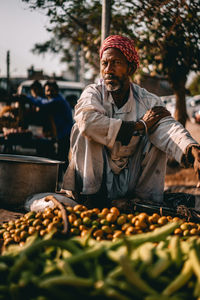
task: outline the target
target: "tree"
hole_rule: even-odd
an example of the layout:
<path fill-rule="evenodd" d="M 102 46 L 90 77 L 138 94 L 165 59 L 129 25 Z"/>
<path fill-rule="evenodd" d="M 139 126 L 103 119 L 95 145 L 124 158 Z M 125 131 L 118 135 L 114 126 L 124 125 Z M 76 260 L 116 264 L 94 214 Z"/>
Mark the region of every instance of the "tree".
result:
<path fill-rule="evenodd" d="M 173 89 L 176 96 L 176 105 L 175 118 L 185 126 L 187 115 L 185 101 L 185 87 L 188 75 L 191 70 L 195 71 L 199 70 L 200 64 L 200 42 L 199 19 L 199 9 L 200 5 L 198 0 L 174 0 L 168 1 L 144 0 L 133 6 L 136 13 L 137 20 L 134 21 L 134 25 L 138 22 L 139 26 L 135 29 L 138 39 L 137 45 L 140 50 L 140 55 L 143 59 L 142 61 L 144 67 L 144 64 L 150 65 L 155 72 L 166 75 Z"/>
<path fill-rule="evenodd" d="M 134 39 L 141 58 L 141 70 L 152 73 L 167 76 L 176 96 L 176 107 L 175 118 L 185 126 L 187 115 L 185 101 L 185 88 L 187 77 L 190 71 L 198 71 L 200 66 L 200 44 L 199 21 L 199 0 L 144 0 L 140 1 L 132 0 L 112 0 L 112 19 L 111 23 L 110 34 L 122 34 Z M 73 60 L 74 49 L 81 45 L 87 61 L 93 68 L 97 74 L 99 71 L 99 64 L 98 51 L 100 46 L 101 28 L 101 5 L 100 1 L 78 0 L 71 1 L 57 0 L 21 0 L 26 2 L 33 8 L 44 9 L 49 17 L 50 23 L 48 30 L 52 32 L 52 39 L 43 44 L 36 44 L 35 51 L 39 53 L 49 50 L 56 52 L 63 50 L 67 61 Z"/>

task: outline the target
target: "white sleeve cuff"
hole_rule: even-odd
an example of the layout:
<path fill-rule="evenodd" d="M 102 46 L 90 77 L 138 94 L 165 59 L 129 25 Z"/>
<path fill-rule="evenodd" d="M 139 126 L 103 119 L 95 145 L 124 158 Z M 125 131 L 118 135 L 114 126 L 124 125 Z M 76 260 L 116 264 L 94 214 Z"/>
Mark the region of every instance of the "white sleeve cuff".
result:
<path fill-rule="evenodd" d="M 115 119 L 111 118 L 110 120 L 109 131 L 108 129 L 107 140 L 107 146 L 108 148 L 112 148 L 116 140 L 116 138 L 122 123 L 122 120 L 120 119 Z"/>

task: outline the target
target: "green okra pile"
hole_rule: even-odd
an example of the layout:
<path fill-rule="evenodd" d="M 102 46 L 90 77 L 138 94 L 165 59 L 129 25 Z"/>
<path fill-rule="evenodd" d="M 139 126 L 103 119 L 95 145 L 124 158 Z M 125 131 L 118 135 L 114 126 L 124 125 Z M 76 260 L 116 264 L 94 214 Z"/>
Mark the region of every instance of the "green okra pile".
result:
<path fill-rule="evenodd" d="M 83 237 L 72 237 L 68 239 L 55 239 L 50 236 L 43 238 L 36 236 L 31 236 L 22 247 L 18 245 L 11 245 L 5 249 L 0 257 L 0 299 L 7 300 L 16 300 L 20 299 L 33 300 L 52 300 L 77 299 L 81 297 L 85 299 L 112 299 L 127 300 L 136 299 L 154 300 L 159 299 L 170 300 L 198 299 L 200 295 L 200 239 L 196 237 L 183 238 L 175 235 L 169 235 L 181 224 L 172 222 L 150 232 L 119 238 L 114 241 L 98 241 L 91 238 L 89 234 Z"/>

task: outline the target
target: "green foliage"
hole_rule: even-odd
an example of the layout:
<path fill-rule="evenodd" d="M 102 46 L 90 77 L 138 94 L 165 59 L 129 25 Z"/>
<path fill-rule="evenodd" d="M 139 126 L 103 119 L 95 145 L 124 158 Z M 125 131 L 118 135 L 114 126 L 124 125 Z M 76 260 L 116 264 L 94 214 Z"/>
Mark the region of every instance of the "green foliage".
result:
<path fill-rule="evenodd" d="M 192 96 L 197 95 L 199 95 L 200 93 L 200 75 L 199 75 L 195 76 L 195 77 L 191 83 L 189 87 L 189 90 Z"/>
<path fill-rule="evenodd" d="M 198 70 L 200 66 L 200 49 L 199 40 L 200 36 L 199 29 L 199 19 L 198 15 L 199 1 L 186 1 L 176 0 L 166 1 L 144 0 L 146 1 L 141 1 L 136 9 L 137 15 L 137 21 L 140 25 L 136 28 L 137 36 L 139 39 L 138 47 L 139 46 L 141 55 L 143 58 L 143 63 L 152 64 L 156 73 L 160 73 L 167 75 L 174 88 L 176 89 L 176 85 L 179 86 L 179 81 L 185 81 L 190 70 Z"/>
<path fill-rule="evenodd" d="M 158 74 L 167 75 L 169 79 L 174 85 L 178 78 L 185 80 L 190 70 L 198 71 L 200 64 L 200 47 L 199 42 L 200 38 L 199 27 L 199 0 L 189 0 L 185 1 L 179 0 L 162 1 L 154 0 L 147 0 L 139 1 L 131 0 L 127 1 L 123 0 L 112 0 L 112 18 L 110 34 L 124 34 L 134 39 L 140 54 L 141 60 L 141 67 L 145 67 L 147 72 L 152 72 Z M 59 52 L 64 49 L 65 54 L 74 50 L 80 45 L 85 53 L 86 59 L 95 69 L 99 70 L 98 55 L 98 51 L 100 46 L 101 24 L 101 1 L 77 0 L 72 1 L 56 0 L 21 0 L 28 3 L 31 9 L 40 9 L 44 10 L 49 18 L 49 26 L 48 30 L 52 32 L 52 40 L 42 44 L 36 44 L 34 50 L 37 54 L 48 51 Z M 70 55 L 66 55 L 69 62 Z"/>

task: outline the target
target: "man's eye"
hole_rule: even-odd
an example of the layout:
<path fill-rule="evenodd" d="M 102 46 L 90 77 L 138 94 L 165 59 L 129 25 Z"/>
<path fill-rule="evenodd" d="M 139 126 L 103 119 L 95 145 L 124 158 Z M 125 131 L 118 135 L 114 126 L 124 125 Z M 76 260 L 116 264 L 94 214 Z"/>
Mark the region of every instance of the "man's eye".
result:
<path fill-rule="evenodd" d="M 102 66 L 106 66 L 107 64 L 107 62 L 102 62 L 102 64 L 101 62 Z"/>
<path fill-rule="evenodd" d="M 116 66 L 117 65 L 121 65 L 121 61 L 115 61 Z"/>

